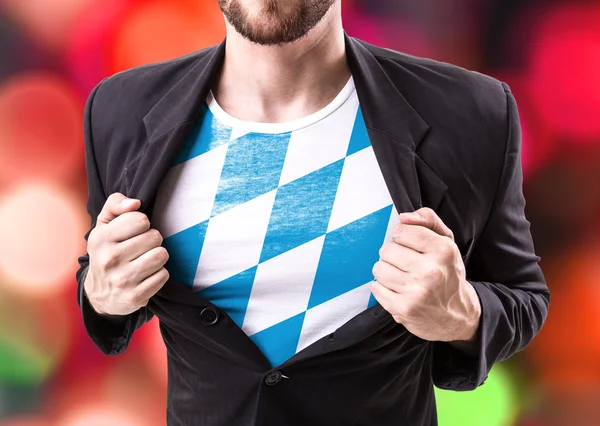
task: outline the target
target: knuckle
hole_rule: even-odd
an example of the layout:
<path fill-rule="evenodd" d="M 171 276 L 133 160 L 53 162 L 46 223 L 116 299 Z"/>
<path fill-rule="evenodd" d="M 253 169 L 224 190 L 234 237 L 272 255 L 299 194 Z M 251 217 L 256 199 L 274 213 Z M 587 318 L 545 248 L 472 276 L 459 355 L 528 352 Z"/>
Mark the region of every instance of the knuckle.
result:
<path fill-rule="evenodd" d="M 164 276 L 164 280 L 166 281 L 170 278 L 170 274 L 168 270 L 167 269 L 163 267 L 161 270 L 162 275 Z"/>
<path fill-rule="evenodd" d="M 110 282 L 114 288 L 122 288 L 126 287 L 128 280 L 126 274 L 122 271 L 114 271 L 110 276 Z"/>
<path fill-rule="evenodd" d="M 99 228 L 95 227 L 90 231 L 90 233 L 88 236 L 87 242 L 88 246 L 91 245 L 95 244 L 96 242 L 98 231 Z"/>
<path fill-rule="evenodd" d="M 150 223 L 149 219 L 146 214 L 140 213 L 138 214 L 139 220 L 143 229 L 148 230 L 150 227 Z"/>
<path fill-rule="evenodd" d="M 158 279 L 159 277 L 158 284 L 161 285 L 162 285 L 167 282 L 170 277 L 170 275 L 167 269 L 163 267 L 159 272 Z"/>
<path fill-rule="evenodd" d="M 396 224 L 393 230 L 393 234 L 394 236 L 402 234 L 404 229 L 406 229 L 405 225 L 403 223 L 400 223 Z"/>
<path fill-rule="evenodd" d="M 119 260 L 117 255 L 116 252 L 112 251 L 106 251 L 100 255 L 98 261 L 100 267 L 104 270 L 112 269 L 113 268 L 118 264 L 118 260 Z"/>
<path fill-rule="evenodd" d="M 447 238 L 443 238 L 444 243 L 441 243 L 439 247 L 439 252 L 443 259 L 449 259 L 453 257 L 455 252 L 455 249 L 453 244 L 452 241 Z"/>
<path fill-rule="evenodd" d="M 381 246 L 381 247 L 379 251 L 379 256 L 382 258 L 387 255 L 388 252 L 391 244 L 391 242 L 387 241 Z"/>
<path fill-rule="evenodd" d="M 134 290 L 123 295 L 122 299 L 125 304 L 132 307 L 136 307 L 140 306 L 143 302 L 140 297 Z"/>
<path fill-rule="evenodd" d="M 374 277 L 377 277 L 379 274 L 380 267 L 380 263 L 379 261 L 375 263 L 372 269 L 372 273 Z"/>
<path fill-rule="evenodd" d="M 424 284 L 426 285 L 421 286 L 418 292 L 417 291 L 416 299 L 419 303 L 423 303 L 426 300 L 433 294 L 434 290 L 434 286 L 433 286 L 429 284 Z"/>
<path fill-rule="evenodd" d="M 155 246 L 159 246 L 162 244 L 163 240 L 162 234 L 156 229 L 152 229 L 149 231 L 151 234 L 152 244 Z"/>
<path fill-rule="evenodd" d="M 449 235 L 449 237 L 452 241 L 453 243 L 455 239 L 455 237 L 453 232 L 450 228 L 446 227 L 448 228 L 447 231 Z"/>
<path fill-rule="evenodd" d="M 166 263 L 169 257 L 168 251 L 164 247 L 160 246 L 155 249 L 155 254 L 154 254 L 157 260 L 164 264 L 165 263 Z"/>
<path fill-rule="evenodd" d="M 444 277 L 444 271 L 440 266 L 436 265 L 428 269 L 426 276 L 431 280 L 436 282 L 443 279 Z"/>
<path fill-rule="evenodd" d="M 400 312 L 401 310 L 402 315 L 409 317 L 415 316 L 417 308 L 416 303 L 412 302 L 404 304 L 402 307 L 397 308 Z"/>
<path fill-rule="evenodd" d="M 429 217 L 433 217 L 436 216 L 434 210 L 428 207 L 424 207 L 419 213 L 420 214 L 423 216 Z"/>
<path fill-rule="evenodd" d="M 107 227 L 100 228 L 95 228 L 91 231 L 87 241 L 88 247 L 92 248 L 92 250 L 98 250 L 105 241 L 108 240 L 107 235 Z"/>

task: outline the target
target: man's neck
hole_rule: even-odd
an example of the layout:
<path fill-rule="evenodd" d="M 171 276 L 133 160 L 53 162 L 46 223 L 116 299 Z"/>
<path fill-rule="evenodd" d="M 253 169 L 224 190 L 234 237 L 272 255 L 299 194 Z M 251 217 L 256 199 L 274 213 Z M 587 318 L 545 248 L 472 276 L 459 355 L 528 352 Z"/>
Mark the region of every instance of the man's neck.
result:
<path fill-rule="evenodd" d="M 228 24 L 225 57 L 222 70 L 213 90 L 214 97 L 221 107 L 232 116 L 243 120 L 261 122 L 284 122 L 300 118 L 317 111 L 327 105 L 342 89 L 351 75 L 347 64 L 343 31 L 339 3 L 331 8 L 318 25 L 300 40 L 280 46 L 264 46 L 253 43 L 244 38 Z"/>

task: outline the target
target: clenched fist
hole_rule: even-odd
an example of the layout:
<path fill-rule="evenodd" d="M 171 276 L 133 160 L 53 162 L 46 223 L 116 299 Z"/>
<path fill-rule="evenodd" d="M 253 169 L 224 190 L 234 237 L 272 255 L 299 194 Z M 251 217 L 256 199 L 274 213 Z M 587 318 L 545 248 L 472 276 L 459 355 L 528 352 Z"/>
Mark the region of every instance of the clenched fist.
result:
<path fill-rule="evenodd" d="M 400 222 L 392 234 L 392 241 L 385 242 L 380 251 L 380 260 L 373 266 L 373 274 L 376 280 L 372 286 L 372 293 L 382 307 L 390 313 L 398 323 L 402 324 L 413 334 L 425 340 L 433 341 L 460 342 L 472 341 L 476 338 L 481 312 L 481 305 L 474 287 L 466 280 L 465 269 L 459 250 L 454 241 L 453 234 L 432 209 L 424 208 L 412 213 L 401 213 Z"/>
<path fill-rule="evenodd" d="M 127 198 L 122 193 L 114 193 L 109 196 L 98 217 L 96 226 L 91 232 L 88 238 L 87 249 L 89 256 L 89 269 L 84 284 L 85 292 L 90 303 L 97 313 L 108 316 L 119 316 L 129 314 L 146 305 L 151 297 L 159 291 L 170 277 L 164 266 L 168 259 L 168 254 L 165 248 L 161 246 L 163 239 L 159 231 L 151 228 L 147 215 L 137 211 L 141 204 L 139 200 Z"/>

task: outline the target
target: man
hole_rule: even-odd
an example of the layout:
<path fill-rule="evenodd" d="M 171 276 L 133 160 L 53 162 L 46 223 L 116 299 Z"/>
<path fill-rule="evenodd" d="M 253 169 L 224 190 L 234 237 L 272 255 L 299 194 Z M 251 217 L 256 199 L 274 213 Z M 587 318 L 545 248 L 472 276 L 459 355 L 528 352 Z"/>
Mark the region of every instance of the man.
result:
<path fill-rule="evenodd" d="M 79 300 L 87 332 L 101 351 L 111 356 L 125 351 L 134 331 L 156 314 L 168 352 L 169 376 L 167 418 L 168 425 L 242 426 L 331 425 L 437 425 L 433 387 L 469 391 L 483 384 L 493 364 L 525 348 L 545 322 L 550 299 L 524 214 L 520 157 L 520 127 L 515 99 L 505 83 L 455 66 L 379 48 L 348 36 L 342 28 L 339 0 L 219 0 L 228 28 L 225 42 L 184 57 L 123 72 L 102 81 L 89 96 L 85 113 L 86 164 L 89 184 L 88 211 L 92 219 L 87 253 L 79 258 Z"/>

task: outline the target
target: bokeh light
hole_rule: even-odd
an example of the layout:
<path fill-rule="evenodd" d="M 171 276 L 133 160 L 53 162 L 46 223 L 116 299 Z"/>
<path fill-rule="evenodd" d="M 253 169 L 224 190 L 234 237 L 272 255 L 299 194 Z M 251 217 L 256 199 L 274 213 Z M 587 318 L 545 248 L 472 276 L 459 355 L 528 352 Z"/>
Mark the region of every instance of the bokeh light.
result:
<path fill-rule="evenodd" d="M 32 73 L 18 76 L 0 83 L 0 173 L 13 180 L 36 177 L 50 178 L 72 174 L 76 166 L 83 157 L 83 122 L 81 113 L 82 101 L 74 93 L 69 83 L 57 76 L 43 73 Z"/>
<path fill-rule="evenodd" d="M 62 298 L 54 297 L 49 297 L 43 300 L 20 298 L 0 293 L 0 382 L 23 386 L 36 386 L 42 383 L 52 372 L 55 366 L 59 364 L 65 355 L 72 341 L 72 317 L 68 315 L 67 301 Z"/>
<path fill-rule="evenodd" d="M 1 0 L 0 5 L 4 11 L 16 20 L 21 23 L 38 42 L 52 49 L 58 49 L 63 46 L 68 36 L 69 28 L 77 18 L 79 13 L 88 5 L 98 0 Z"/>
<path fill-rule="evenodd" d="M 519 408 L 514 381 L 508 369 L 503 364 L 496 364 L 484 385 L 471 392 L 458 392 L 436 389 L 435 393 L 438 410 L 439 425 L 450 426 L 507 426 L 513 423 Z"/>
<path fill-rule="evenodd" d="M 224 36 L 224 26 L 219 10 L 208 2 L 204 8 L 195 8 L 181 2 L 165 1 L 150 1 L 141 5 L 130 13 L 123 21 L 115 39 L 114 53 L 111 72 L 117 72 L 129 68 L 152 62 L 158 62 L 196 51 L 203 47 L 220 42 Z M 198 6 L 205 3 L 197 2 Z"/>
<path fill-rule="evenodd" d="M 98 406 L 79 407 L 66 414 L 64 418 L 60 420 L 60 426 L 105 426 L 109 425 L 130 426 L 143 426 L 146 424 L 136 415 L 132 412 L 118 408 L 114 408 L 107 404 L 97 405 Z"/>
<path fill-rule="evenodd" d="M 527 355 L 541 379 L 547 386 L 580 387 L 587 383 L 595 383 L 600 386 L 600 303 L 600 242 L 595 241 L 587 245 L 561 254 L 560 259 L 554 259 L 554 266 L 547 268 L 547 280 L 553 292 L 552 311 L 543 329 L 528 350 Z"/>
<path fill-rule="evenodd" d="M 43 296 L 56 293 L 66 286 L 71 286 L 69 279 L 76 269 L 76 261 L 82 247 L 82 236 L 86 228 L 86 221 L 81 210 L 77 208 L 79 202 L 66 191 L 50 186 L 29 184 L 17 187 L 0 198 L 0 271 L 7 275 L 6 279 L 0 280 L 0 284 L 15 292 L 37 296 Z"/>
<path fill-rule="evenodd" d="M 154 317 L 144 328 L 140 333 L 141 347 L 144 358 L 150 369 L 158 379 L 162 383 L 166 385 L 167 381 L 167 360 L 165 343 L 162 338 L 159 326 L 159 321 Z"/>
<path fill-rule="evenodd" d="M 0 421 L 0 426 L 57 426 L 53 422 L 46 420 L 42 418 L 26 417 L 20 417 L 16 418 L 12 418 L 5 421 Z"/>
<path fill-rule="evenodd" d="M 132 8 L 134 3 L 130 0 L 105 0 L 101 8 L 95 7 L 88 7 L 72 27 L 66 50 L 66 56 L 70 73 L 74 77 L 82 96 L 86 96 L 100 80 L 110 73 L 111 65 L 111 49 L 116 32 L 123 19 Z"/>
<path fill-rule="evenodd" d="M 521 149 L 521 160 L 525 180 L 549 162 L 555 153 L 557 148 L 556 139 L 551 132 L 549 126 L 540 118 L 538 109 L 534 105 L 530 86 L 525 77 L 517 74 L 501 73 L 496 73 L 494 77 L 508 84 L 517 103 L 521 127 L 522 144 Z"/>
<path fill-rule="evenodd" d="M 538 30 L 534 34 L 532 44 L 530 77 L 535 104 L 544 120 L 559 134 L 566 137 L 572 137 L 574 141 L 600 141 L 600 5 L 591 3 L 586 4 L 574 3 L 568 6 L 563 5 L 551 10 L 540 18 Z"/>

